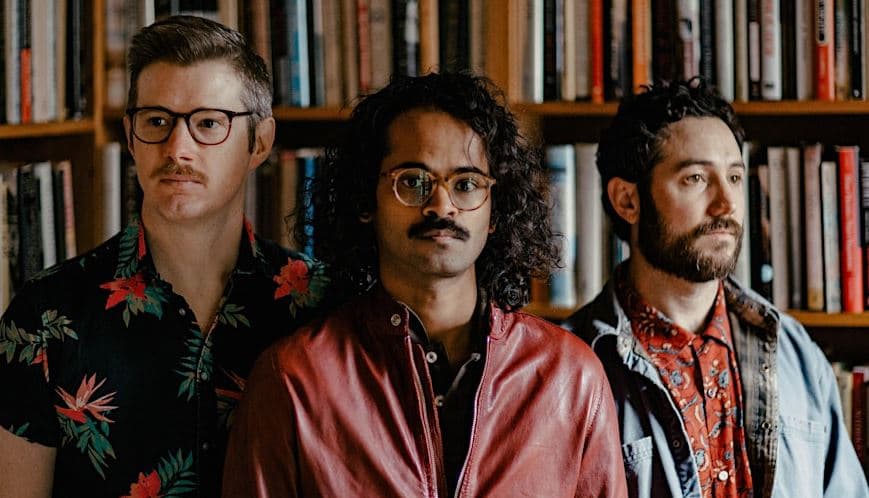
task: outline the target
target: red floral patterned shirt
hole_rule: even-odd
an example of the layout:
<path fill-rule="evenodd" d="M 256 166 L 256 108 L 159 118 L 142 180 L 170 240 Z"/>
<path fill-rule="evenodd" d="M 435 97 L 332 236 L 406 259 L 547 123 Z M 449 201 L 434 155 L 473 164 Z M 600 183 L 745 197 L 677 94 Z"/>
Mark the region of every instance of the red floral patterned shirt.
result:
<path fill-rule="evenodd" d="M 616 293 L 630 321 L 634 335 L 644 347 L 670 394 L 675 405 L 680 409 L 698 469 L 703 497 L 751 497 L 752 483 L 744 430 L 742 423 L 742 389 L 735 355 L 723 286 L 720 285 L 709 321 L 701 333 L 695 334 L 680 327 L 644 300 L 627 280 L 626 272 L 618 272 L 616 280 Z"/>
<path fill-rule="evenodd" d="M 314 315 L 327 285 L 324 265 L 306 256 L 289 251 L 255 236 L 249 224 L 245 222 L 237 261 L 222 298 L 217 315 L 210 325 L 200 326 L 185 299 L 158 275 L 147 246 L 144 228 L 137 222 L 93 251 L 42 272 L 22 287 L 0 321 L 0 427 L 32 442 L 57 448 L 54 476 L 54 496 L 119 497 L 218 496 L 228 430 L 254 360 L 272 341 L 291 332 Z"/>

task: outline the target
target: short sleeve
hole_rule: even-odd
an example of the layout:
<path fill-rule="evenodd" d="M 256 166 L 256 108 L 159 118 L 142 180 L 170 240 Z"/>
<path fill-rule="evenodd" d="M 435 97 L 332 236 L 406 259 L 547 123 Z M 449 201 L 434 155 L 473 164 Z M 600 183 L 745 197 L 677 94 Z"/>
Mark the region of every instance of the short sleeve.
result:
<path fill-rule="evenodd" d="M 25 286 L 15 297 L 0 320 L 0 426 L 9 431 L 32 442 L 48 446 L 58 446 L 60 432 L 55 406 L 55 396 L 49 380 L 50 342 L 50 331 L 43 329 L 43 319 L 31 296 L 35 295 L 33 286 Z"/>

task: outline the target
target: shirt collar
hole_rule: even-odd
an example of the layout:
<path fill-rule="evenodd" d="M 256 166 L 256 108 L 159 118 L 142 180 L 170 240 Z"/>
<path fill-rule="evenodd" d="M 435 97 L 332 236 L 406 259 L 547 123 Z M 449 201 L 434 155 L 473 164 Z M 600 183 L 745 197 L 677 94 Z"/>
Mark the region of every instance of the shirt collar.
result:
<path fill-rule="evenodd" d="M 152 275 L 157 275 L 148 247 L 144 225 L 137 216 L 125 228 L 120 234 L 119 243 L 119 255 L 114 278 L 128 278 L 135 274 L 140 272 Z M 235 273 L 250 274 L 259 271 L 269 276 L 274 273 L 264 256 L 250 222 L 244 218 L 242 235 L 240 239 L 239 255 L 235 267 Z"/>

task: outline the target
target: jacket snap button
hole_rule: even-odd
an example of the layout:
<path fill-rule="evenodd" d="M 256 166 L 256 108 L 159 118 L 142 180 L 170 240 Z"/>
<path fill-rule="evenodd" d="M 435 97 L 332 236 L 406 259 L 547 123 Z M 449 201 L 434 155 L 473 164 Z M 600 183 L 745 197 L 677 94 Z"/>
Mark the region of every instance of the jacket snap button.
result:
<path fill-rule="evenodd" d="M 770 368 L 768 363 L 763 363 L 761 366 L 762 370 L 766 371 L 770 370 L 768 369 Z"/>
<path fill-rule="evenodd" d="M 435 405 L 438 407 L 442 407 L 444 404 L 444 396 L 440 395 L 439 395 L 434 398 Z"/>
<path fill-rule="evenodd" d="M 431 364 L 433 364 L 437 361 L 438 357 L 436 353 L 434 351 L 430 351 L 426 353 L 425 357 L 427 362 Z"/>
<path fill-rule="evenodd" d="M 725 481 L 728 479 L 729 475 L 729 473 L 727 471 L 723 470 L 718 473 L 717 477 L 719 481 Z"/>
<path fill-rule="evenodd" d="M 390 321 L 393 326 L 397 326 L 401 324 L 401 317 L 397 314 L 393 314 L 390 319 Z"/>
<path fill-rule="evenodd" d="M 769 422 L 765 421 L 761 424 L 762 429 L 767 430 L 769 430 L 771 426 L 771 425 Z"/>

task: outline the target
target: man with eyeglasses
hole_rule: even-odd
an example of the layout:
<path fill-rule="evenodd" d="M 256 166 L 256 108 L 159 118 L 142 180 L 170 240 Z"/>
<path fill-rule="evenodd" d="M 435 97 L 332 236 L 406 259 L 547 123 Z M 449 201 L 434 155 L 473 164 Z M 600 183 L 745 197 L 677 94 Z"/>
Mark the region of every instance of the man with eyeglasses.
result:
<path fill-rule="evenodd" d="M 239 33 L 199 17 L 174 17 L 142 29 L 133 39 L 128 57 L 131 85 L 124 125 L 143 195 L 139 220 L 91 252 L 45 272 L 22 288 L 0 322 L 0 496 L 20 497 L 45 496 L 218 496 L 228 430 L 254 358 L 271 342 L 310 317 L 326 283 L 322 265 L 255 236 L 243 213 L 245 182 L 249 173 L 268 157 L 276 125 L 271 115 L 271 82 L 264 64 Z"/>
<path fill-rule="evenodd" d="M 312 228 L 315 254 L 325 262 L 342 305 L 268 349 L 255 366 L 231 434 L 224 481 L 224 497 L 367 496 L 471 496 L 622 497 L 626 490 L 613 402 L 600 365 L 585 344 L 551 324 L 517 310 L 527 302 L 531 275 L 545 275 L 557 261 L 545 196 L 546 179 L 539 156 L 519 133 L 513 115 L 500 103 L 487 79 L 467 75 L 443 73 L 414 78 L 398 77 L 380 91 L 363 99 L 352 112 L 345 138 L 316 180 L 303 223 L 297 225 L 297 238 Z"/>

